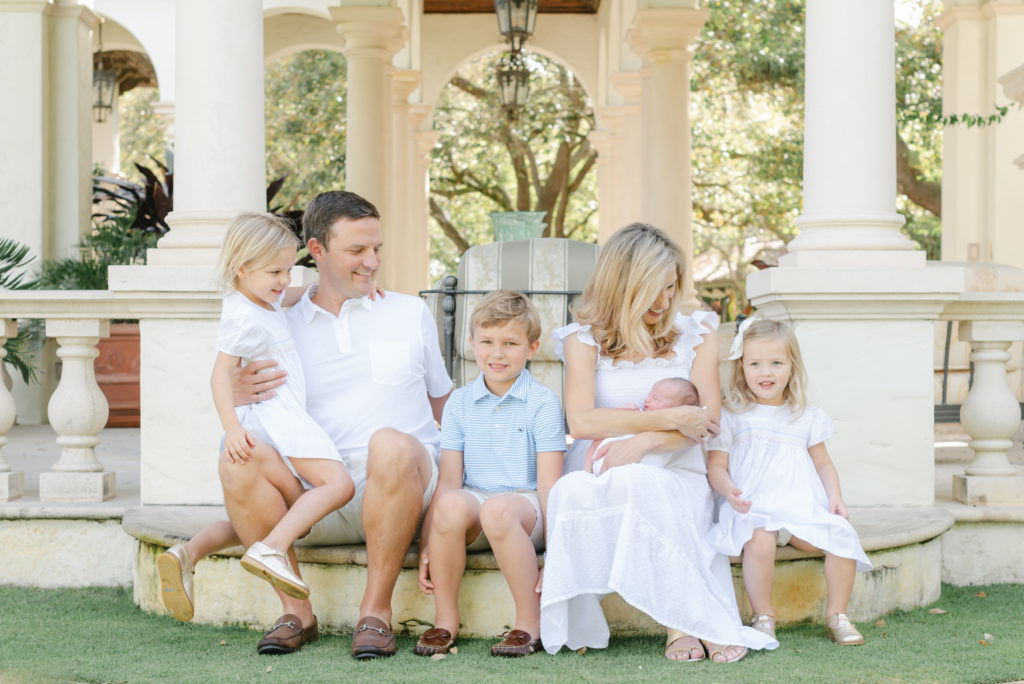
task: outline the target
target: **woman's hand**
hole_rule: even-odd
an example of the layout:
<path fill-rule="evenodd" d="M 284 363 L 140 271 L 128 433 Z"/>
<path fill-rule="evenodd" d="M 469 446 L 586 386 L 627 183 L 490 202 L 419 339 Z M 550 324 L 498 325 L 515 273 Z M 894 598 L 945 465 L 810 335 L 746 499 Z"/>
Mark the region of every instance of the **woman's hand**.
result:
<path fill-rule="evenodd" d="M 640 462 L 647 451 L 645 441 L 639 434 L 627 439 L 613 441 L 598 449 L 594 456 L 595 461 L 605 458 L 600 472 L 605 473 L 610 468 Z"/>
<path fill-rule="evenodd" d="M 697 443 L 701 443 L 720 433 L 720 428 L 717 421 L 712 418 L 706 407 L 686 406 L 681 406 L 662 410 L 669 412 L 677 430 Z"/>

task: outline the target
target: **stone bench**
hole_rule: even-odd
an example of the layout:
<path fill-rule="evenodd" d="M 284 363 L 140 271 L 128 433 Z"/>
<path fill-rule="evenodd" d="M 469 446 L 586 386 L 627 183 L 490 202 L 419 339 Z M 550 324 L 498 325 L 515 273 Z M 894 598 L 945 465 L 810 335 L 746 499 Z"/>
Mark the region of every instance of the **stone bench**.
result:
<path fill-rule="evenodd" d="M 849 612 L 853 620 L 870 620 L 893 609 L 923 606 L 938 599 L 940 591 L 941 549 L 939 537 L 954 525 L 953 516 L 946 510 L 928 507 L 867 507 L 851 509 L 851 519 L 875 568 L 869 573 L 858 573 Z M 215 624 L 269 625 L 281 612 L 279 601 L 264 581 L 243 570 L 238 561 L 244 550 L 239 546 L 198 562 L 195 580 L 196 621 Z M 173 544 L 187 540 L 209 522 L 226 519 L 222 506 L 145 506 L 127 510 L 122 523 L 124 530 L 137 541 L 134 564 L 134 600 L 144 611 L 164 613 L 155 559 Z M 322 629 L 351 630 L 356 622 L 366 577 L 365 546 L 307 547 L 300 543 L 295 549 Z M 459 599 L 465 636 L 492 637 L 510 628 L 514 613 L 511 596 L 491 553 L 472 553 L 467 555 L 467 567 Z M 779 623 L 822 618 L 826 601 L 822 557 L 783 546 L 778 552 L 773 597 Z M 433 618 L 433 598 L 422 593 L 417 586 L 417 556 L 415 545 L 406 556 L 393 596 L 393 628 L 415 634 L 429 626 Z M 603 606 L 613 634 L 660 633 L 660 626 L 613 594 L 604 599 Z M 733 558 L 733 579 L 742 614 L 748 619 L 750 610 L 743 587 L 739 558 Z"/>

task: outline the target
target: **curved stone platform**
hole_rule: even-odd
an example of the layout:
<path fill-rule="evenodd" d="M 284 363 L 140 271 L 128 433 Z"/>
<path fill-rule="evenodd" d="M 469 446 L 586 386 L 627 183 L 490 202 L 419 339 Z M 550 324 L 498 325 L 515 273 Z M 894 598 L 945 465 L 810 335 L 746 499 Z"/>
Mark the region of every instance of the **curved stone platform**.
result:
<path fill-rule="evenodd" d="M 851 519 L 875 568 L 871 572 L 858 574 L 849 611 L 853 620 L 869 620 L 894 609 L 925 605 L 939 598 L 942 560 L 939 537 L 955 524 L 950 512 L 936 508 L 871 508 L 851 508 Z M 266 583 L 243 570 L 238 561 L 243 551 L 240 546 L 199 562 L 195 579 L 196 621 L 215 624 L 236 623 L 267 625 L 279 616 L 281 607 Z M 209 522 L 225 519 L 222 507 L 148 506 L 127 510 L 123 519 L 124 530 L 139 541 L 135 562 L 134 600 L 143 610 L 164 613 L 155 558 L 172 544 L 186 540 Z M 350 630 L 356 622 L 366 576 L 365 547 L 312 547 L 299 544 L 296 550 L 322 629 Z M 459 602 L 466 636 L 494 636 L 511 627 L 513 608 L 511 597 L 491 553 L 469 554 Z M 773 597 L 779 622 L 822 618 L 826 599 L 822 557 L 783 547 L 778 554 Z M 394 592 L 394 628 L 417 634 L 431 624 L 433 613 L 432 598 L 421 593 L 416 583 L 417 557 L 414 549 L 406 557 Z M 659 633 L 662 628 L 613 594 L 602 602 L 611 627 L 616 634 Z M 742 613 L 750 615 L 737 558 L 733 559 L 733 577 Z"/>

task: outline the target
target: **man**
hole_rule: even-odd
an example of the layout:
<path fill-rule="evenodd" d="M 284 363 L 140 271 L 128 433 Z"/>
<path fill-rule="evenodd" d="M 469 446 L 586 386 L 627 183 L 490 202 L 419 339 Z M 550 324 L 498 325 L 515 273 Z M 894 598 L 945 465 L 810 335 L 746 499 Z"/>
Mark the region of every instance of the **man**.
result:
<path fill-rule="evenodd" d="M 354 193 L 336 191 L 319 194 L 308 207 L 303 218 L 304 239 L 319 268 L 320 280 L 287 315 L 303 365 L 307 389 L 307 411 L 332 437 L 356 485 L 353 500 L 315 525 L 305 541 L 317 545 L 367 543 L 367 582 L 353 639 L 352 657 L 364 659 L 393 655 L 396 643 L 390 626 L 392 593 L 403 561 L 437 483 L 438 422 L 452 386 L 441 357 L 434 322 L 421 299 L 393 292 L 371 301 L 382 245 L 379 214 L 372 204 Z M 245 547 L 265 537 L 287 510 L 285 493 L 294 491 L 295 478 L 280 458 L 256 458 L 245 464 L 232 464 L 222 455 L 219 467 L 229 518 Z M 288 653 L 319 637 L 311 603 L 278 592 L 285 613 L 257 646 L 260 653 Z M 235 386 L 236 403 L 245 404 L 272 396 L 274 388 L 286 381 L 281 372 L 261 372 L 270 364 L 252 363 L 241 372 Z M 294 570 L 299 571 L 293 548 L 288 553 Z"/>

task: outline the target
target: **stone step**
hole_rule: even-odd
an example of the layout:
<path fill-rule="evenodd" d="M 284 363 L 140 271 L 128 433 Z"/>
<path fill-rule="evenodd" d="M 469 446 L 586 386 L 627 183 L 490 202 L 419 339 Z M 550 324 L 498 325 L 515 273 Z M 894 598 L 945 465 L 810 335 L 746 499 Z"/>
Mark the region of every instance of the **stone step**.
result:
<path fill-rule="evenodd" d="M 852 620 L 869 620 L 894 609 L 927 605 L 939 598 L 942 565 L 940 536 L 955 524 L 949 511 L 930 507 L 865 507 L 851 509 L 851 519 L 875 568 L 868 573 L 858 573 L 849 610 Z M 281 613 L 279 601 L 266 583 L 242 569 L 238 561 L 244 550 L 239 546 L 198 562 L 195 579 L 196 621 L 214 624 L 270 625 Z M 155 559 L 172 544 L 185 541 L 210 522 L 227 519 L 221 506 L 144 506 L 126 510 L 122 523 L 124 530 L 138 541 L 134 566 L 135 602 L 146 611 L 164 613 Z M 299 543 L 295 549 L 322 629 L 350 631 L 358 619 L 358 608 L 366 582 L 366 555 L 364 546 L 311 547 Z M 459 597 L 464 636 L 492 637 L 510 628 L 514 613 L 511 596 L 491 553 L 470 553 Z M 778 550 L 773 598 L 779 623 L 824 618 L 825 596 L 822 556 L 784 547 Z M 433 600 L 417 587 L 417 558 L 415 545 L 406 556 L 393 597 L 394 629 L 418 634 L 433 623 Z M 613 633 L 618 635 L 662 632 L 657 624 L 613 594 L 605 598 L 602 605 Z M 739 558 L 733 558 L 733 580 L 742 614 L 748 620 L 750 611 L 743 586 Z"/>

